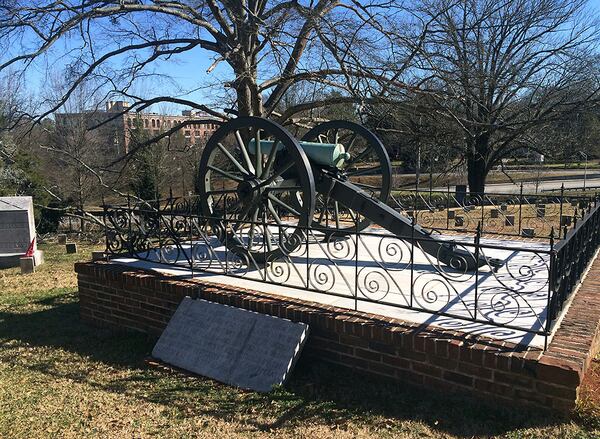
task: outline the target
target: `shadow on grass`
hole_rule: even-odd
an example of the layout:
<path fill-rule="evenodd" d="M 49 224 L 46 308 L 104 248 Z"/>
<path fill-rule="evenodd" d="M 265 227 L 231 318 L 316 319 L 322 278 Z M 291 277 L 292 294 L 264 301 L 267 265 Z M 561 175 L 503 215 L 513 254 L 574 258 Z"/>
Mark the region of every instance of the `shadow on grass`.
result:
<path fill-rule="evenodd" d="M 304 358 L 299 362 L 288 385 L 267 394 L 242 391 L 202 378 L 170 373 L 145 366 L 144 359 L 149 355 L 155 340 L 142 334 L 94 329 L 80 322 L 75 293 L 43 299 L 27 305 L 37 310 L 29 312 L 19 305 L 0 312 L 0 341 L 8 346 L 22 344 L 51 349 L 41 358 L 22 360 L 10 353 L 10 349 L 0 349 L 0 360 L 55 377 L 72 379 L 101 389 L 164 405 L 173 417 L 193 416 L 202 413 L 224 420 L 238 419 L 252 430 L 272 431 L 309 423 L 337 426 L 355 423 L 370 428 L 385 428 L 389 422 L 392 434 L 399 421 L 418 421 L 439 432 L 469 437 L 499 435 L 518 428 L 547 427 L 565 422 L 556 416 L 536 409 L 514 409 L 458 395 L 441 393 L 366 377 L 320 362 Z M 107 371 L 108 378 L 90 378 L 88 358 L 103 363 L 116 370 L 129 371 L 124 378 L 117 378 Z M 57 367 L 56 362 L 65 361 L 64 351 L 70 354 L 69 367 Z M 72 354 L 84 357 L 78 361 Z"/>

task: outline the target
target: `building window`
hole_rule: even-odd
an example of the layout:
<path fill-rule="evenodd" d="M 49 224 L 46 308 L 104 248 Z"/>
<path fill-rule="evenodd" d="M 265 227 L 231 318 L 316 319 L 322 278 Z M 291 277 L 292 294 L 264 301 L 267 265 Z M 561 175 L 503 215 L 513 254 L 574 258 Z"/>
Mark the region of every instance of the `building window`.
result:
<path fill-rule="evenodd" d="M 149 122 L 146 118 L 144 121 L 144 125 L 146 129 L 147 128 L 149 127 Z"/>
<path fill-rule="evenodd" d="M 190 130 L 186 130 L 185 133 L 185 137 L 190 137 L 191 133 Z"/>

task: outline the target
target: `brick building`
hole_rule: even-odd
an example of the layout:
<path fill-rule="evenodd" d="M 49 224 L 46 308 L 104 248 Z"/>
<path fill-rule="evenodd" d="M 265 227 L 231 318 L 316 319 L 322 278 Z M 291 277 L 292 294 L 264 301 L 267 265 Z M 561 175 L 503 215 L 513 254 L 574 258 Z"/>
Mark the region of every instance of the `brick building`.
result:
<path fill-rule="evenodd" d="M 78 130 L 87 130 L 98 125 L 103 124 L 91 131 L 104 146 L 104 154 L 111 157 L 116 157 L 128 153 L 133 129 L 142 129 L 150 136 L 155 136 L 176 126 L 186 121 L 193 122 L 181 128 L 176 135 L 184 145 L 203 144 L 217 128 L 217 119 L 205 113 L 188 110 L 182 111 L 182 115 L 169 115 L 154 113 L 128 112 L 129 103 L 124 101 L 108 101 L 105 110 L 95 110 L 76 113 L 62 113 L 56 114 L 56 120 L 57 128 L 71 134 Z"/>

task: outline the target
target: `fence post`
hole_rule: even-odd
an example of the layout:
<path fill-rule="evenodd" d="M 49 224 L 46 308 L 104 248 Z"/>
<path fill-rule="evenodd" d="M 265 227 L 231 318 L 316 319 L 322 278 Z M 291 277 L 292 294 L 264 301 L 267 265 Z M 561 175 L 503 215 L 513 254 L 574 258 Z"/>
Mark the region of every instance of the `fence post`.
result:
<path fill-rule="evenodd" d="M 355 242 L 355 277 L 354 308 L 356 312 L 358 309 L 358 288 L 359 290 L 358 284 L 359 280 L 358 277 L 359 243 L 359 215 L 356 211 L 355 232 L 356 237 Z"/>
<path fill-rule="evenodd" d="M 128 228 L 127 243 L 129 254 L 131 257 L 133 255 L 132 236 L 132 222 L 133 214 L 132 212 L 129 193 L 127 193 L 127 208 Z"/>
<path fill-rule="evenodd" d="M 225 266 L 226 274 L 229 275 L 229 266 L 228 262 L 229 260 L 230 254 L 228 246 L 228 227 L 227 198 L 227 194 L 225 194 L 223 199 L 224 203 L 223 212 L 224 210 L 224 216 L 223 229 L 222 233 L 224 234 L 225 248 Z M 248 265 L 250 262 L 250 258 L 248 258 Z M 252 224 L 251 227 L 255 227 Z M 214 229 L 213 232 L 214 234 Z"/>
<path fill-rule="evenodd" d="M 548 277 L 548 294 L 547 298 L 546 319 L 546 324 L 544 338 L 544 352 L 547 348 L 548 343 L 548 339 L 550 332 L 551 328 L 552 314 L 551 310 L 552 302 L 552 296 L 554 280 L 555 260 L 556 255 L 554 249 L 554 227 L 552 227 L 550 234 L 550 261 Z"/>
<path fill-rule="evenodd" d="M 162 226 L 161 205 L 160 196 L 158 192 L 156 192 L 157 218 L 157 229 L 159 245 L 159 262 L 162 263 L 163 261 L 163 256 L 162 233 Z"/>
<path fill-rule="evenodd" d="M 415 241 L 415 222 L 413 217 L 411 220 L 411 269 L 410 276 L 411 280 L 410 291 L 410 307 L 413 308 L 414 290 L 414 263 Z"/>
<path fill-rule="evenodd" d="M 268 248 L 271 244 L 269 235 L 267 232 L 267 228 L 268 226 L 266 218 L 266 209 L 263 209 L 261 219 L 263 231 L 263 257 L 264 261 L 263 270 L 263 281 L 267 281 L 267 266 L 268 262 L 266 257 Z M 269 243 L 267 246 L 267 239 Z M 252 219 L 249 220 L 252 221 Z"/>
<path fill-rule="evenodd" d="M 104 193 L 102 194 L 103 220 L 105 239 L 105 260 L 108 261 L 109 259 L 109 239 L 108 234 L 107 213 L 107 207 L 105 202 Z"/>
<path fill-rule="evenodd" d="M 449 228 L 449 218 L 450 200 L 450 185 L 448 182 L 447 187 L 447 192 L 446 211 L 446 230 L 450 229 Z"/>
<path fill-rule="evenodd" d="M 558 239 L 561 239 L 562 223 L 563 210 L 564 192 L 564 183 L 561 184 L 560 199 L 559 222 L 558 229 Z"/>
<path fill-rule="evenodd" d="M 473 318 L 476 320 L 477 319 L 478 299 L 478 288 L 479 266 L 480 240 L 481 236 L 481 224 L 479 221 L 478 223 L 474 240 L 475 246 L 475 261 L 476 265 L 475 282 L 475 293 L 474 310 L 474 314 Z"/>
<path fill-rule="evenodd" d="M 520 186 L 519 205 L 519 210 L 518 229 L 518 236 L 522 235 L 521 234 L 522 222 L 522 218 L 523 198 L 523 183 L 521 182 Z"/>
<path fill-rule="evenodd" d="M 480 195 L 480 199 L 481 215 L 481 223 L 480 221 L 481 227 L 480 232 L 483 233 L 484 227 L 484 222 L 485 214 L 484 210 L 485 204 L 484 202 L 485 198 L 484 192 L 483 191 Z"/>

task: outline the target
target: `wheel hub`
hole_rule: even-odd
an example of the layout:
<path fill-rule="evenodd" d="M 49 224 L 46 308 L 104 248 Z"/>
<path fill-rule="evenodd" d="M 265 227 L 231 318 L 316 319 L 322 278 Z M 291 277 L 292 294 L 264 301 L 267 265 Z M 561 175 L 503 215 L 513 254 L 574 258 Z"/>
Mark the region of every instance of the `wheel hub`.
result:
<path fill-rule="evenodd" d="M 259 201 L 259 200 L 264 189 L 265 188 L 260 186 L 260 180 L 253 178 L 254 179 L 245 180 L 239 183 L 237 189 L 237 193 L 239 198 L 244 205 L 253 204 Z"/>

